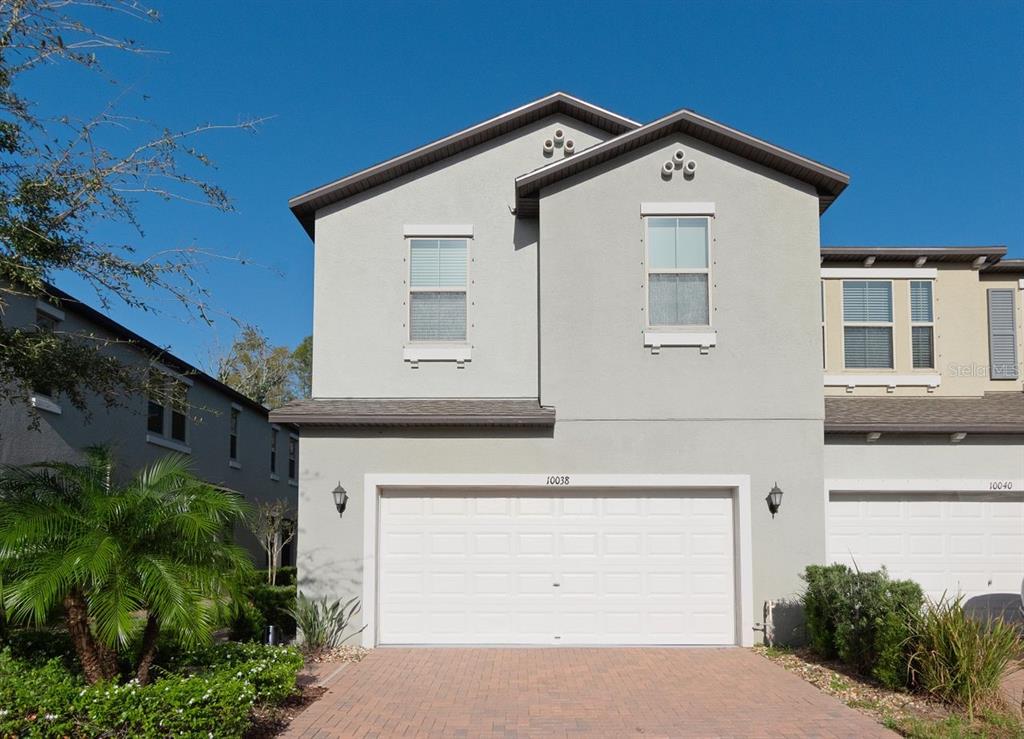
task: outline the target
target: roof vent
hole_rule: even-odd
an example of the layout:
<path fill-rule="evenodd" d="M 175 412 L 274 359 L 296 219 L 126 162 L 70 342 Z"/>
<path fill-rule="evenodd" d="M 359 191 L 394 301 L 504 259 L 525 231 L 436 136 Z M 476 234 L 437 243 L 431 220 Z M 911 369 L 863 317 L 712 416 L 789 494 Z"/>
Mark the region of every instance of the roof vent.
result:
<path fill-rule="evenodd" d="M 572 155 L 575 151 L 575 142 L 571 139 L 567 139 L 564 144 L 564 152 L 566 156 Z"/>

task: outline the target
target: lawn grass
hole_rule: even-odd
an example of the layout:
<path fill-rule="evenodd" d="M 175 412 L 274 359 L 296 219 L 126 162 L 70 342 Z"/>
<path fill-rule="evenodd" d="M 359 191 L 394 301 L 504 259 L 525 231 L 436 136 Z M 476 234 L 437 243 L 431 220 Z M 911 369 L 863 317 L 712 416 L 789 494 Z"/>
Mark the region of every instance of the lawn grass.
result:
<path fill-rule="evenodd" d="M 988 709 L 982 709 L 972 722 L 965 714 L 955 714 L 939 720 L 932 720 L 909 716 L 893 717 L 886 717 L 883 722 L 886 727 L 910 739 L 1024 739 L 1024 726 L 1017 717 L 1007 712 Z"/>

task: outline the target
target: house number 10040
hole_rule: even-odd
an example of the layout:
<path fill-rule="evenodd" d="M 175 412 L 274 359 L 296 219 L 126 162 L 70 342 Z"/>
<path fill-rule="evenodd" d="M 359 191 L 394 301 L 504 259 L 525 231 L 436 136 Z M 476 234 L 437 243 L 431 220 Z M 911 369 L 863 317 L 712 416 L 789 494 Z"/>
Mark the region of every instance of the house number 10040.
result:
<path fill-rule="evenodd" d="M 546 485 L 563 486 L 570 484 L 570 477 L 567 475 L 556 475 L 554 476 L 547 476 L 546 481 Z"/>
<path fill-rule="evenodd" d="M 1013 490 L 1014 485 L 1012 481 L 990 481 L 990 490 L 999 491 L 1008 491 Z"/>

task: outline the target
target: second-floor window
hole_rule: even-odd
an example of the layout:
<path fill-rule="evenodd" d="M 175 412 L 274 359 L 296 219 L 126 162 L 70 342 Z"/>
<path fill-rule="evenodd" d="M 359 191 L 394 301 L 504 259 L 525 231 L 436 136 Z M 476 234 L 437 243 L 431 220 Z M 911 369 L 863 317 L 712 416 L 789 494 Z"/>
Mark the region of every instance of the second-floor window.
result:
<path fill-rule="evenodd" d="M 932 285 L 932 281 L 910 281 L 912 362 L 915 369 L 931 369 L 935 368 L 934 347 L 934 323 Z"/>
<path fill-rule="evenodd" d="M 891 281 L 863 280 L 848 280 L 843 282 L 843 308 L 844 362 L 847 369 L 893 369 L 893 330 L 892 285 Z"/>
<path fill-rule="evenodd" d="M 277 474 L 277 462 L 278 440 L 278 436 L 279 432 L 277 428 L 271 428 L 271 435 L 270 458 L 270 472 L 273 476 Z"/>
<path fill-rule="evenodd" d="M 409 340 L 416 342 L 464 342 L 467 336 L 467 283 L 468 239 L 416 239 L 409 240 L 409 302 L 408 306 Z"/>
<path fill-rule="evenodd" d="M 57 329 L 59 321 L 56 317 L 42 310 L 37 309 L 35 320 L 36 329 L 40 332 L 55 333 Z M 40 381 L 33 388 L 34 392 L 49 397 L 53 397 L 53 388 L 46 382 Z"/>
<path fill-rule="evenodd" d="M 289 436 L 288 447 L 288 477 L 289 481 L 295 481 L 297 478 L 297 464 L 298 442 L 298 438 L 294 436 Z"/>
<path fill-rule="evenodd" d="M 710 219 L 703 217 L 646 217 L 648 307 L 648 324 L 652 327 L 710 326 L 710 270 L 708 224 Z"/>
<path fill-rule="evenodd" d="M 239 430 L 240 410 L 233 407 L 230 409 L 229 434 L 229 460 L 238 460 L 238 438 Z"/>
<path fill-rule="evenodd" d="M 150 375 L 150 385 L 148 397 L 147 432 L 182 443 L 186 443 L 187 431 L 187 384 L 155 369 Z"/>

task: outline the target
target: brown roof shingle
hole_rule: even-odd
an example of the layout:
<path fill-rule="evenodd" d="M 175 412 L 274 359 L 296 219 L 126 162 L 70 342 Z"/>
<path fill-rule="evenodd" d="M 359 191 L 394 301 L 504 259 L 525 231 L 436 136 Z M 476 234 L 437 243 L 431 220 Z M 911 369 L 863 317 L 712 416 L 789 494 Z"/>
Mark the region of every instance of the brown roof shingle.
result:
<path fill-rule="evenodd" d="M 1024 433 L 1024 392 L 993 392 L 980 397 L 827 397 L 825 401 L 825 433 L 854 433 L 877 432 L 906 433 L 953 433 L 957 432 L 993 434 L 1000 433 L 1016 434 Z"/>
<path fill-rule="evenodd" d="M 541 406 L 537 398 L 314 398 L 294 401 L 271 412 L 271 421 L 301 425 L 336 426 L 439 426 L 554 426 L 555 408 Z"/>

